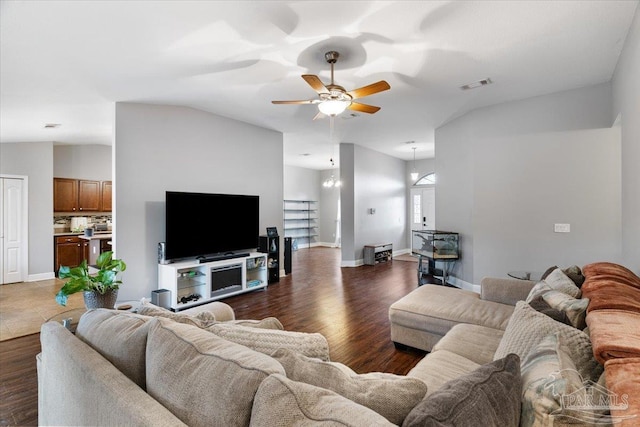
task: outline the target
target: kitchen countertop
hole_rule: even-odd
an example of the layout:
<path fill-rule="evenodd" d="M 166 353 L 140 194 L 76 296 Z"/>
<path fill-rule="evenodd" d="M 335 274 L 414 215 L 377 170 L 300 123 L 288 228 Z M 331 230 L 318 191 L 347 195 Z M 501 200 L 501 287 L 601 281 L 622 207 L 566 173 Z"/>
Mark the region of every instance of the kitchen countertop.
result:
<path fill-rule="evenodd" d="M 84 236 L 84 232 L 54 232 L 53 236 L 55 237 L 62 236 Z M 102 232 L 94 232 L 94 236 L 104 236 L 106 235 L 110 236 L 112 235 L 112 231 L 106 231 Z"/>
<path fill-rule="evenodd" d="M 79 238 L 87 240 L 109 240 L 113 237 L 111 233 L 105 233 L 101 234 L 99 233 L 97 234 L 93 233 L 95 234 L 91 236 L 87 236 L 83 234 L 78 236 Z"/>

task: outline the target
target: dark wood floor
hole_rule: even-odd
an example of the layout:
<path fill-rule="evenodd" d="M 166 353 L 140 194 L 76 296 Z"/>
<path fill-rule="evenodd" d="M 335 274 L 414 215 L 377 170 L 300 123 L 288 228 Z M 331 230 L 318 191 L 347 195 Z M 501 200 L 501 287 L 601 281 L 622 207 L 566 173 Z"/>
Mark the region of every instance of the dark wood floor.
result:
<path fill-rule="evenodd" d="M 364 266 L 353 268 L 340 268 L 340 249 L 318 247 L 294 252 L 292 273 L 266 289 L 225 299 L 226 303 L 232 306 L 238 319 L 256 319 L 272 316 L 277 317 L 287 330 L 322 333 L 328 339 L 332 360 L 346 364 L 359 373 L 375 371 L 406 374 L 426 353 L 415 350 L 396 350 L 389 337 L 388 307 L 395 301 L 417 287 L 417 264 L 412 262 L 394 261 L 371 266 Z M 35 357 L 40 350 L 39 334 L 0 342 L 0 426 L 13 425 L 37 425 L 37 381 Z"/>

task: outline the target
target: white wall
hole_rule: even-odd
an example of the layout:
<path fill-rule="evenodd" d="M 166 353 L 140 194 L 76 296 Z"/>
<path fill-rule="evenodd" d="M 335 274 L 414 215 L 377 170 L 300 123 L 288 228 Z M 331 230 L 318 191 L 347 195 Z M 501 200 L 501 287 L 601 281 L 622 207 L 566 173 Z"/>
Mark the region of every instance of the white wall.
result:
<path fill-rule="evenodd" d="M 116 103 L 114 152 L 114 222 L 115 234 L 114 249 L 117 256 L 127 262 L 128 267 L 123 276 L 124 285 L 120 289 L 119 299 L 137 299 L 150 296 L 151 291 L 157 288 L 157 245 L 165 237 L 165 194 L 166 190 L 260 195 L 260 229 L 275 225 L 282 230 L 283 170 L 282 134 L 194 109 L 183 107 L 122 103 Z M 185 224 L 185 233 L 192 233 L 194 239 L 198 239 L 198 227 L 220 227 L 225 233 L 224 224 Z"/>
<path fill-rule="evenodd" d="M 620 117 L 622 148 L 622 225 L 623 231 L 622 246 L 624 265 L 640 275 L 640 166 L 640 111 L 640 47 L 640 6 L 636 12 L 613 77 L 613 102 L 612 121 Z"/>
<path fill-rule="evenodd" d="M 501 104 L 472 111 L 436 130 L 436 215 L 438 228 L 459 232 L 461 236 L 461 259 L 456 265 L 453 275 L 465 281 L 476 283 L 488 272 L 505 276 L 508 270 L 523 268 L 543 271 L 549 266 L 537 260 L 529 260 L 526 254 L 510 261 L 513 267 L 501 267 L 501 261 L 484 259 L 482 253 L 502 253 L 505 241 L 493 240 L 489 232 L 480 228 L 486 224 L 484 217 L 492 215 L 506 222 L 518 220 L 523 229 L 539 220 L 531 213 L 519 218 L 512 218 L 510 213 L 503 211 L 504 206 L 493 206 L 484 200 L 491 188 L 485 188 L 493 181 L 503 180 L 500 185 L 512 186 L 510 192 L 515 194 L 519 188 L 511 178 L 502 175 L 509 166 L 502 163 L 513 161 L 499 150 L 516 155 L 508 144 L 509 140 L 519 143 L 528 139 L 524 135 L 531 135 L 530 141 L 534 146 L 533 151 L 516 159 L 522 178 L 518 181 L 530 183 L 527 190 L 533 197 L 553 190 L 550 182 L 562 182 L 569 172 L 587 178 L 575 186 L 567 197 L 579 197 L 592 191 L 592 180 L 602 175 L 609 176 L 620 172 L 612 160 L 597 165 L 597 174 L 591 169 L 585 171 L 582 164 L 573 160 L 576 156 L 575 135 L 571 132 L 553 137 L 564 144 L 560 150 L 547 143 L 545 133 L 607 128 L 611 125 L 611 84 L 605 83 L 599 85 Z M 601 227 L 600 219 L 589 211 L 581 211 L 582 204 L 576 203 L 570 215 L 589 215 L 583 223 L 587 229 Z M 550 159 L 555 157 L 564 158 L 566 169 L 540 169 L 540 159 Z M 590 152 L 580 154 L 577 158 L 595 159 L 602 147 L 583 145 L 578 148 Z M 610 236 L 603 244 L 608 248 L 615 247 L 620 238 L 619 234 Z M 505 248 L 520 254 L 516 245 L 525 245 L 531 242 L 517 241 Z M 566 212 L 553 211 L 558 214 L 547 220 L 559 222 Z M 592 247 L 585 258 L 591 259 L 600 253 Z M 620 209 L 620 205 L 608 206 L 614 216 Z M 619 186 L 606 190 L 613 193 L 621 191 Z M 539 173 L 551 174 L 541 181 L 538 177 Z M 612 145 L 613 155 L 619 151 L 618 145 Z M 568 245 L 564 250 L 572 250 L 574 246 Z M 547 249 L 538 245 L 538 250 L 543 251 Z M 573 229 L 575 234 L 585 232 Z M 614 225 L 608 226 L 608 230 L 615 229 Z M 493 261 L 497 267 L 489 266 Z M 476 242 L 482 236 L 482 242 Z"/>
<path fill-rule="evenodd" d="M 54 176 L 63 178 L 86 179 L 104 181 L 108 181 L 112 179 L 112 147 L 107 145 L 55 145 L 53 148 L 54 159 L 53 164 Z"/>
<path fill-rule="evenodd" d="M 52 218 L 53 212 L 53 144 L 49 142 L 37 142 L 32 143 L 14 143 L 0 144 L 0 174 L 24 175 L 28 177 L 28 213 L 29 217 L 28 236 L 29 247 L 28 280 L 38 280 L 54 277 L 54 249 Z"/>
<path fill-rule="evenodd" d="M 395 250 L 406 249 L 407 218 L 406 207 L 406 162 L 354 144 L 340 143 L 341 179 L 343 183 L 341 191 L 342 245 L 342 266 L 352 266 L 361 264 L 363 259 L 363 247 L 367 244 L 392 243 Z M 375 208 L 375 214 L 371 215 L 368 210 Z"/>

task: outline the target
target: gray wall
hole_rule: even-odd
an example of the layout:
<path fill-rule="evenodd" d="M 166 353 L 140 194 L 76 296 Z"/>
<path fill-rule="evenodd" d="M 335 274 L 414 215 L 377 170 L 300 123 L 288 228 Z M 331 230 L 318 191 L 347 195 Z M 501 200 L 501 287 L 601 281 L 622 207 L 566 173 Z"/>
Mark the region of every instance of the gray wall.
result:
<path fill-rule="evenodd" d="M 157 243 L 164 240 L 165 190 L 260 195 L 260 229 L 275 225 L 282 230 L 283 170 L 282 134 L 194 109 L 183 107 L 117 103 L 114 151 L 114 223 L 115 235 L 114 248 L 117 257 L 121 258 L 129 265 L 123 276 L 124 285 L 120 289 L 119 299 L 137 299 L 150 296 L 151 291 L 157 288 Z M 224 227 L 224 224 L 185 224 L 185 233 L 192 233 L 194 239 L 198 239 L 198 226 Z"/>
<path fill-rule="evenodd" d="M 477 283 L 486 275 L 505 276 L 508 270 L 522 269 L 545 270 L 550 264 L 561 263 L 570 256 L 557 256 L 565 251 L 576 251 L 576 242 L 586 242 L 586 235 L 601 227 L 612 235 L 597 235 L 605 239 L 576 253 L 575 264 L 582 265 L 597 258 L 603 259 L 605 254 L 597 248 L 599 244 L 608 249 L 616 248 L 620 241 L 619 220 L 602 224 L 620 214 L 620 203 L 615 202 L 620 190 L 614 178 L 619 172 L 619 139 L 605 130 L 582 134 L 568 131 L 610 127 L 611 85 L 607 83 L 599 85 L 501 104 L 472 111 L 436 130 L 436 215 L 439 228 L 461 232 L 461 258 L 453 274 L 462 280 Z M 570 235 L 548 234 L 531 236 L 529 229 L 553 230 L 553 223 L 574 221 Z M 596 208 L 585 206 L 582 197 L 597 204 L 597 195 L 614 204 Z M 505 193 L 530 202 L 515 209 L 505 198 Z M 523 207 L 541 204 L 550 210 L 528 210 Z M 600 179 L 614 187 L 605 187 L 594 183 Z M 620 252 L 614 249 L 607 258 L 616 258 Z M 497 259 L 507 253 L 509 257 L 508 262 Z M 609 211 L 601 217 L 603 208 Z M 532 253 L 540 254 L 532 259 Z"/>
<path fill-rule="evenodd" d="M 640 111 L 640 53 L 640 8 L 638 8 L 626 39 L 624 47 L 613 77 L 613 102 L 612 121 L 620 117 L 622 148 L 622 226 L 623 230 L 622 243 L 623 259 L 626 266 L 633 270 L 636 274 L 640 274 L 640 166 Z"/>
<path fill-rule="evenodd" d="M 28 256 L 28 280 L 39 280 L 53 277 L 53 230 L 52 223 L 53 201 L 53 144 L 49 142 L 30 143 L 0 144 L 0 174 L 22 175 L 28 177 L 28 213 L 29 217 L 28 236 L 29 247 Z"/>
<path fill-rule="evenodd" d="M 342 265 L 347 266 L 361 265 L 363 258 L 363 248 L 365 244 L 392 243 L 395 250 L 406 247 L 406 204 L 406 162 L 354 144 L 340 143 L 341 179 L 343 183 L 341 190 L 342 248 Z M 368 212 L 371 207 L 377 212 L 373 215 Z"/>
<path fill-rule="evenodd" d="M 55 177 L 108 181 L 112 179 L 112 147 L 107 145 L 55 145 L 53 149 L 54 161 L 53 169 Z"/>

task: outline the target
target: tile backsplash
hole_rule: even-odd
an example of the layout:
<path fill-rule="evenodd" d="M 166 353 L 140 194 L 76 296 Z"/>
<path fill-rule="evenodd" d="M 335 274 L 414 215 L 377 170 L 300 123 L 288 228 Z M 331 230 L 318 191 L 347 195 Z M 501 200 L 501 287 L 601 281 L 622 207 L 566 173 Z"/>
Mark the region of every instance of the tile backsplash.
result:
<path fill-rule="evenodd" d="M 55 229 L 61 229 L 68 230 L 70 229 L 71 221 L 72 216 L 53 216 L 53 224 Z M 86 215 L 88 224 L 106 224 L 110 225 L 112 220 L 112 215 Z"/>

